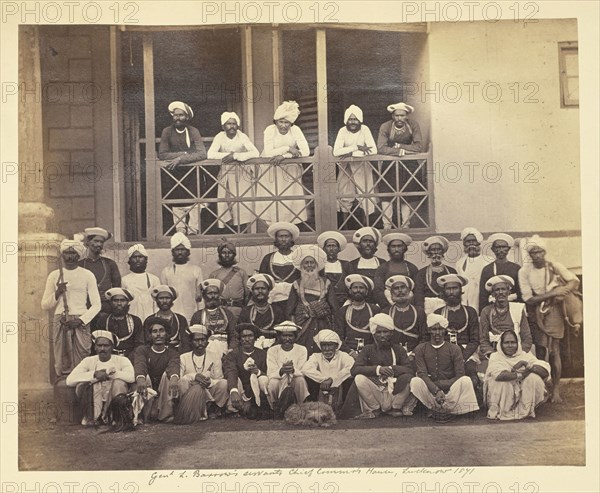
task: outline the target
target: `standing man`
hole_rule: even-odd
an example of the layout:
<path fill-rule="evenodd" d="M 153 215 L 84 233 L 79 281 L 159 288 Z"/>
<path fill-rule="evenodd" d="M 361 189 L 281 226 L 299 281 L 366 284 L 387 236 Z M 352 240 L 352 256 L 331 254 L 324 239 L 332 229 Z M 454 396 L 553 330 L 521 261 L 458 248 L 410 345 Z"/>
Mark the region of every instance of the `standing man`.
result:
<path fill-rule="evenodd" d="M 133 299 L 130 304 L 129 313 L 138 317 L 143 321 L 149 316 L 156 311 L 156 305 L 150 293 L 151 289 L 161 284 L 159 278 L 153 274 L 146 271 L 148 262 L 148 255 L 145 247 L 141 244 L 136 244 L 128 249 L 127 256 L 131 272 L 122 278 L 122 287 L 132 293 Z"/>
<path fill-rule="evenodd" d="M 173 307 L 175 312 L 181 313 L 188 321 L 200 307 L 199 304 L 202 300 L 202 289 L 201 285 L 203 278 L 202 269 L 198 266 L 189 263 L 191 251 L 191 242 L 183 233 L 177 232 L 171 238 L 170 243 L 173 263 L 162 270 L 161 277 L 161 283 L 173 287 L 178 294 Z"/>
<path fill-rule="evenodd" d="M 266 350 L 276 342 L 277 334 L 274 327 L 285 320 L 284 311 L 280 305 L 272 304 L 269 300 L 269 293 L 273 289 L 274 283 L 273 278 L 267 274 L 255 274 L 248 279 L 247 287 L 250 291 L 251 295 L 250 303 L 243 308 L 238 319 L 238 325 L 243 324 L 250 324 L 258 327 L 259 333 L 255 342 L 256 347 Z"/>
<path fill-rule="evenodd" d="M 130 302 L 134 299 L 130 292 L 121 288 L 112 288 L 105 293 L 105 297 L 109 301 L 111 309 L 110 314 L 102 313 L 98 316 L 96 328 L 102 330 L 111 332 L 114 336 L 113 347 L 113 352 L 117 355 L 125 356 L 133 362 L 133 354 L 135 349 L 139 346 L 145 343 L 144 331 L 141 320 L 136 316 L 129 313 Z"/>
<path fill-rule="evenodd" d="M 336 231 L 327 231 L 320 234 L 317 239 L 317 243 L 320 248 L 325 251 L 327 257 L 324 270 L 325 277 L 331 281 L 334 286 L 338 283 L 340 279 L 345 278 L 348 264 L 348 261 L 338 259 L 338 255 L 346 248 L 347 242 L 344 236 L 340 233 Z"/>
<path fill-rule="evenodd" d="M 44 293 L 42 297 L 41 308 L 52 312 L 51 338 L 53 343 L 54 363 L 55 372 L 58 377 L 69 373 L 86 357 L 90 355 L 92 342 L 90 326 L 91 321 L 100 312 L 101 302 L 96 279 L 93 273 L 79 266 L 78 262 L 84 251 L 84 247 L 79 241 L 71 240 L 63 240 L 60 245 L 60 255 L 63 266 L 49 274 L 47 279 Z M 90 303 L 89 309 L 87 305 L 88 299 Z"/>
<path fill-rule="evenodd" d="M 387 110 L 391 113 L 391 120 L 382 124 L 379 130 L 377 142 L 377 153 L 379 154 L 402 157 L 407 154 L 424 152 L 425 148 L 419 124 L 407 116 L 414 112 L 413 106 L 400 102 L 388 106 Z M 396 193 L 395 187 L 397 177 L 401 187 L 406 192 L 419 191 L 417 186 L 407 182 L 411 179 L 410 174 L 402 167 L 395 166 L 386 171 L 382 171 L 383 179 L 380 185 L 380 193 Z M 386 197 L 382 199 L 383 229 L 392 229 L 395 223 L 393 219 L 395 208 L 390 197 Z M 401 227 L 408 227 L 410 220 L 410 207 L 402 201 L 400 205 L 401 215 Z M 421 176 L 421 183 L 425 183 Z"/>
<path fill-rule="evenodd" d="M 115 261 L 107 257 L 101 256 L 105 242 L 113 236 L 104 228 L 94 227 L 84 229 L 84 243 L 87 248 L 87 257 L 79 259 L 79 265 L 93 273 L 97 281 L 97 285 L 102 304 L 101 311 L 106 313 L 110 312 L 110 306 L 104 295 L 108 289 L 115 287 L 121 287 L 121 276 L 117 265 Z"/>
<path fill-rule="evenodd" d="M 392 319 L 387 315 L 381 313 L 370 319 L 370 329 L 376 342 L 365 347 L 358 356 L 350 374 L 354 376 L 360 399 L 362 413 L 356 418 L 361 419 L 373 419 L 383 412 L 395 417 L 412 414 L 416 400 L 410 398 L 410 381 L 414 374 L 407 354 L 403 347 L 391 342 L 394 326 Z"/>
<path fill-rule="evenodd" d="M 432 236 L 423 241 L 422 246 L 422 250 L 431 263 L 418 271 L 414 279 L 415 283 L 414 294 L 414 305 L 424 308 L 426 314 L 431 313 L 444 304 L 441 298 L 441 290 L 436 280 L 441 276 L 448 274 L 456 274 L 456 269 L 443 263 L 445 253 L 447 252 L 449 245 L 448 240 L 441 236 Z"/>
<path fill-rule="evenodd" d="M 355 199 L 356 195 L 374 193 L 373 173 L 371 163 L 367 162 L 352 161 L 339 163 L 340 167 L 337 185 L 338 194 L 343 196 L 338 202 L 338 224 L 345 224 L 344 229 L 348 229 L 349 215 L 355 216 L 353 223 L 364 224 L 369 224 L 373 221 L 366 222 L 366 218 L 375 213 L 376 209 L 375 199 L 365 198 Z M 344 113 L 344 122 L 345 126 L 340 129 L 334 144 L 333 155 L 340 158 L 362 157 L 377 153 L 377 148 L 371 132 L 367 126 L 363 124 L 363 112 L 357 105 L 350 105 Z"/>
<path fill-rule="evenodd" d="M 379 266 L 375 273 L 374 280 L 375 287 L 374 294 L 376 301 L 382 309 L 391 305 L 390 301 L 385 295 L 385 284 L 388 278 L 395 275 L 401 275 L 406 276 L 414 280 L 419 269 L 412 263 L 405 260 L 405 255 L 409 245 L 412 243 L 412 238 L 406 234 L 400 233 L 391 233 L 384 236 L 382 240 L 386 246 L 390 259 Z"/>
<path fill-rule="evenodd" d="M 221 416 L 228 398 L 227 389 L 227 383 L 224 378 L 220 353 L 207 349 L 211 331 L 203 325 L 191 325 L 190 329 L 192 340 L 192 351 L 184 353 L 180 356 L 180 375 L 179 386 L 181 397 L 176 424 L 189 424 L 204 420 Z"/>
<path fill-rule="evenodd" d="M 173 420 L 173 404 L 172 399 L 179 397 L 180 362 L 180 356 L 177 351 L 167 346 L 168 322 L 158 317 L 151 317 L 147 322 L 151 344 L 140 346 L 134 352 L 134 370 L 136 377 L 136 391 L 142 398 L 143 403 L 144 421 L 155 420 L 169 422 Z"/>
<path fill-rule="evenodd" d="M 391 344 L 400 344 L 407 352 L 410 358 L 413 356 L 413 352 L 417 345 L 427 339 L 427 335 L 426 316 L 424 310 L 412 304 L 413 299 L 412 292 L 414 288 L 414 281 L 409 277 L 401 275 L 395 275 L 386 280 L 386 289 L 393 304 L 383 309 L 383 313 L 389 315 L 392 319 L 394 323 L 394 331 L 391 340 Z"/>
<path fill-rule="evenodd" d="M 479 288 L 480 289 L 479 302 L 479 312 L 490 303 L 489 296 L 489 292 L 486 287 L 487 281 L 495 276 L 502 275 L 506 275 L 512 278 L 514 292 L 511 296 L 510 301 L 522 302 L 518 279 L 518 274 L 521 266 L 508 260 L 507 255 L 515 243 L 514 239 L 509 235 L 504 233 L 497 233 L 490 235 L 487 241 L 491 244 L 491 249 L 497 259 L 486 265 L 482 270 Z"/>
<path fill-rule="evenodd" d="M 345 278 L 345 284 L 348 292 L 350 303 L 340 307 L 336 315 L 336 328 L 341 338 L 342 342 L 340 348 L 343 352 L 347 352 L 355 359 L 364 346 L 374 343 L 369 326 L 369 322 L 373 316 L 379 313 L 380 309 L 376 304 L 368 303 L 366 300 L 369 294 L 373 289 L 373 281 L 367 277 L 359 274 L 351 274 Z"/>
<path fill-rule="evenodd" d="M 527 305 L 530 324 L 532 329 L 538 359 L 549 359 L 553 386 L 551 401 L 558 403 L 562 402 L 559 390 L 562 368 L 562 363 L 560 353 L 560 342 L 564 337 L 567 322 L 578 334 L 581 312 L 569 322 L 568 306 L 566 302 L 569 297 L 573 296 L 579 285 L 579 281 L 576 276 L 560 263 L 546 260 L 546 243 L 540 236 L 535 235 L 527 240 L 525 247 L 530 261 L 525 263 L 523 267 L 519 272 L 519 281 L 523 299 Z"/>
<path fill-rule="evenodd" d="M 269 301 L 284 310 L 291 289 L 292 283 L 300 277 L 300 273 L 296 268 L 294 264 L 293 247 L 300 233 L 299 229 L 296 225 L 285 222 L 278 222 L 271 225 L 267 230 L 268 235 L 274 239 L 274 245 L 277 250 L 264 256 L 260 264 L 259 273 L 270 275 L 276 283 L 270 293 Z"/>
<path fill-rule="evenodd" d="M 471 379 L 465 375 L 462 351 L 458 346 L 445 341 L 445 332 L 449 322 L 442 316 L 437 314 L 431 314 L 426 317 L 430 335 L 430 341 L 422 343 L 415 349 L 416 377 L 411 380 L 410 387 L 411 392 L 432 412 L 431 416 L 443 421 L 450 420 L 451 416 L 469 413 L 479 409 Z"/>
<path fill-rule="evenodd" d="M 182 314 L 172 311 L 174 303 L 177 298 L 177 292 L 173 287 L 166 285 L 160 285 L 151 289 L 151 295 L 158 307 L 158 311 L 146 319 L 143 325 L 147 343 L 149 343 L 149 333 L 150 328 L 149 323 L 156 317 L 163 319 L 167 325 L 167 346 L 181 353 L 183 353 L 191 350 L 191 334 L 189 331 L 187 319 Z"/>
<path fill-rule="evenodd" d="M 468 282 L 467 287 L 463 293 L 462 298 L 464 305 L 474 308 L 477 313 L 479 313 L 479 285 L 483 268 L 490 262 L 481 253 L 481 243 L 483 240 L 483 235 L 476 229 L 472 227 L 466 227 L 461 233 L 460 237 L 462 241 L 465 255 L 460 258 L 456 265 L 457 274 L 466 278 Z"/>
<path fill-rule="evenodd" d="M 249 297 L 249 290 L 247 287 L 248 276 L 246 272 L 237 266 L 236 253 L 236 246 L 231 242 L 223 239 L 217 248 L 217 252 L 219 258 L 217 262 L 221 267 L 210 274 L 209 278 L 221 280 L 224 286 L 223 288 L 222 299 L 223 303 L 232 314 L 234 318 L 233 323 L 235 325 L 239 316 Z"/>
<path fill-rule="evenodd" d="M 223 359 L 223 369 L 227 383 L 227 388 L 232 406 L 246 416 L 252 418 L 269 415 L 267 364 L 267 352 L 255 346 L 256 340 L 262 334 L 257 326 L 247 323 L 240 323 L 236 328 L 240 343 L 238 348 L 225 355 Z"/>
<path fill-rule="evenodd" d="M 296 403 L 300 404 L 305 401 L 309 394 L 306 382 L 301 370 L 308 358 L 306 347 L 295 343 L 300 327 L 288 320 L 274 327 L 278 334 L 279 344 L 271 346 L 267 352 L 267 361 L 268 391 L 270 402 L 276 412 L 276 418 L 281 417 L 289 405 Z M 291 388 L 292 398 L 284 399 L 286 403 L 279 401 L 287 388 Z"/>
<path fill-rule="evenodd" d="M 239 130 L 240 122 L 239 116 L 233 112 L 224 112 L 221 116 L 221 126 L 223 131 L 216 135 L 208 151 L 208 159 L 222 160 L 218 180 L 219 184 L 218 191 L 218 199 L 224 199 L 251 197 L 254 186 L 254 166 L 243 164 L 247 159 L 259 157 L 259 151 L 245 134 Z M 248 224 L 255 221 L 257 216 L 254 204 L 247 205 L 242 202 L 236 202 L 232 203 L 224 201 L 218 203 L 217 209 L 220 228 L 225 227 L 225 223 L 231 222 L 239 233 L 244 232 Z"/>
<path fill-rule="evenodd" d="M 479 346 L 479 318 L 475 309 L 461 303 L 461 291 L 468 282 L 466 278 L 456 274 L 450 274 L 439 277 L 437 281 L 442 290 L 442 295 L 445 305 L 434 312 L 447 320 L 448 324 L 444 333 L 447 341 L 458 346 L 461 350 L 463 357 L 464 373 L 472 379 L 474 389 L 479 389 L 479 380 L 477 374 L 477 367 L 479 360 L 476 352 Z"/>
<path fill-rule="evenodd" d="M 200 325 L 204 326 L 212 332 L 209 338 L 209 349 L 218 353 L 222 356 L 232 349 L 237 346 L 237 339 L 235 335 L 234 315 L 225 307 L 221 306 L 221 298 L 224 286 L 221 280 L 215 279 L 207 279 L 202 283 L 203 289 L 203 296 L 205 300 L 205 308 L 197 311 L 191 318 L 190 325 Z"/>
<path fill-rule="evenodd" d="M 111 354 L 116 340 L 113 333 L 102 330 L 93 331 L 95 355 L 84 358 L 73 370 L 66 379 L 66 386 L 76 387 L 76 394 L 84 414 L 81 425 L 104 424 L 111 401 L 117 396 L 128 394 L 128 384 L 135 382 L 134 369 L 128 357 Z"/>
<path fill-rule="evenodd" d="M 200 177 L 200 191 L 197 187 L 195 175 L 181 165 L 189 164 L 205 160 L 207 156 L 205 147 L 198 129 L 187 124 L 195 116 L 191 107 L 182 101 L 174 101 L 168 105 L 168 110 L 172 117 L 174 123 L 162 131 L 158 153 L 158 159 L 166 161 L 165 166 L 167 171 L 161 173 L 162 191 L 163 198 L 168 195 L 168 199 L 192 199 L 199 196 L 201 190 L 208 190 L 207 172 L 202 171 Z M 198 234 L 200 224 L 198 210 L 199 205 L 194 203 L 187 203 L 185 201 L 172 207 L 172 219 L 173 225 L 169 226 L 165 217 L 165 232 L 174 227 L 175 231 L 190 234 Z"/>
<path fill-rule="evenodd" d="M 385 263 L 384 259 L 376 256 L 377 249 L 381 239 L 381 233 L 376 229 L 369 227 L 363 227 L 355 232 L 352 238 L 353 243 L 356 247 L 360 255 L 359 257 L 349 262 L 348 265 L 347 275 L 354 274 L 364 275 L 374 281 L 376 271 L 381 265 Z M 345 297 L 347 292 L 344 277 L 337 282 L 336 290 L 340 297 Z M 372 292 L 366 300 L 372 304 L 377 302 Z"/>

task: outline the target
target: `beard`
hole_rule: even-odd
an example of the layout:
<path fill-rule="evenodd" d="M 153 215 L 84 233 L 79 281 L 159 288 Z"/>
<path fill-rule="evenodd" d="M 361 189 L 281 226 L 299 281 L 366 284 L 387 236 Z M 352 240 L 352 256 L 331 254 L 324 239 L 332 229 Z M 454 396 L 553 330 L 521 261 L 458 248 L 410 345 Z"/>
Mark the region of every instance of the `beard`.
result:
<path fill-rule="evenodd" d="M 238 261 L 234 258 L 233 258 L 229 260 L 221 259 L 220 259 L 216 262 L 221 266 L 226 268 L 234 266 L 237 262 Z"/>
<path fill-rule="evenodd" d="M 311 272 L 309 272 L 302 270 L 301 273 L 301 282 L 305 288 L 316 288 L 321 286 L 319 281 L 320 277 L 317 268 Z"/>
<path fill-rule="evenodd" d="M 354 293 L 350 295 L 350 297 L 351 301 L 362 302 L 366 300 L 366 295 L 362 293 Z"/>
<path fill-rule="evenodd" d="M 461 302 L 462 297 L 461 296 L 449 295 L 443 295 L 443 298 L 445 302 L 449 305 L 454 306 L 459 305 Z"/>
<path fill-rule="evenodd" d="M 403 296 L 404 295 L 395 296 L 397 297 L 392 296 L 392 301 L 395 303 L 401 303 L 405 302 L 410 304 L 412 301 L 414 296 L 412 292 L 408 294 Z"/>

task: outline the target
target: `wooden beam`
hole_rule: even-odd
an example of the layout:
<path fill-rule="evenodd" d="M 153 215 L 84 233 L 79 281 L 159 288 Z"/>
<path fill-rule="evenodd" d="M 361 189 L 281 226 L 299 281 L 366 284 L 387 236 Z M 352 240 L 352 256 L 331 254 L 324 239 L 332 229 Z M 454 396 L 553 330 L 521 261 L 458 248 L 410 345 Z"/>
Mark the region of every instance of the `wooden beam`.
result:
<path fill-rule="evenodd" d="M 282 91 L 280 57 L 280 44 L 281 40 L 279 30 L 274 28 L 272 31 L 272 65 L 273 89 L 273 110 L 274 112 L 281 103 Z"/>
<path fill-rule="evenodd" d="M 244 110 L 244 131 L 252 142 L 254 142 L 255 129 L 254 128 L 254 106 L 250 96 L 253 86 L 254 81 L 253 72 L 252 41 L 252 28 L 248 26 L 244 26 L 242 34 L 242 55 L 243 59 L 242 70 L 242 87 L 246 89 L 247 96 L 245 101 Z"/>
<path fill-rule="evenodd" d="M 148 239 L 157 240 L 162 236 L 161 191 L 160 174 L 157 168 L 157 159 L 154 141 L 155 137 L 154 73 L 153 64 L 153 41 L 151 33 L 146 33 L 143 37 L 143 60 L 144 82 L 146 157 L 146 201 L 147 235 Z"/>
<path fill-rule="evenodd" d="M 111 91 L 111 133 L 112 155 L 112 176 L 116 178 L 113 182 L 113 230 L 115 233 L 115 241 L 119 242 L 124 240 L 124 227 L 122 202 L 123 204 L 125 186 L 122 147 L 121 142 L 122 128 L 119 116 L 122 115 L 122 100 L 118 78 L 119 53 L 118 46 L 118 35 L 116 26 L 110 26 L 110 69 Z"/>

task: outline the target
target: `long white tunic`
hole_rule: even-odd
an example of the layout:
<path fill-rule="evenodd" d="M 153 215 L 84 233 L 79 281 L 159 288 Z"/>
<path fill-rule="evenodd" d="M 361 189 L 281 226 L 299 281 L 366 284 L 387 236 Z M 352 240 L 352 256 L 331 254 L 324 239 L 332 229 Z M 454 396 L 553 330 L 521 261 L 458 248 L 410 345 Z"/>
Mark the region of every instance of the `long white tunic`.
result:
<path fill-rule="evenodd" d="M 337 185 L 338 195 L 351 195 L 373 193 L 373 173 L 371 164 L 367 162 L 351 162 L 345 163 L 341 162 Z M 358 132 L 353 133 L 343 126 L 339 131 L 334 145 L 333 156 L 339 156 L 350 153 L 355 157 L 362 157 L 366 154 L 357 147 L 364 145 L 371 147 L 372 153 L 377 154 L 377 147 L 370 130 L 366 125 L 362 125 Z M 371 198 L 358 198 L 360 206 L 368 216 L 375 211 L 375 203 Z M 354 198 L 346 197 L 338 200 L 338 211 L 350 212 Z"/>
<path fill-rule="evenodd" d="M 180 371 L 181 379 L 190 381 L 194 380 L 197 373 L 210 377 L 211 381 L 211 386 L 215 384 L 217 380 L 224 378 L 222 367 L 221 353 L 210 350 L 206 350 L 204 355 L 200 356 L 194 355 L 193 351 L 183 353 L 180 357 Z"/>
<path fill-rule="evenodd" d="M 122 287 L 130 291 L 134 298 L 130 303 L 129 313 L 139 317 L 143 321 L 158 310 L 150 292 L 152 288 L 160 285 L 160 279 L 155 275 L 147 272 L 141 273 L 131 273 L 122 278 Z"/>
<path fill-rule="evenodd" d="M 220 170 L 218 180 L 218 199 L 235 198 L 252 198 L 256 194 L 254 183 L 256 165 L 223 164 Z M 245 134 L 238 130 L 234 138 L 229 138 L 225 132 L 221 132 L 216 136 L 207 153 L 208 159 L 221 159 L 231 153 L 236 160 L 242 162 L 259 156 L 259 151 Z M 217 208 L 219 217 L 220 227 L 224 227 L 225 222 L 232 221 L 236 225 L 252 222 L 255 218 L 255 207 L 253 202 L 219 202 Z"/>
<path fill-rule="evenodd" d="M 479 289 L 482 269 L 493 260 L 488 260 L 482 255 L 475 257 L 469 257 L 465 255 L 458 260 L 455 266 L 458 274 L 467 278 L 469 283 L 463 288 L 462 304 L 473 307 L 479 314 Z"/>
<path fill-rule="evenodd" d="M 171 311 L 182 314 L 189 322 L 194 312 L 201 308 L 200 304 L 196 302 L 196 297 L 201 295 L 201 284 L 203 280 L 203 276 L 202 269 L 198 266 L 189 263 L 185 264 L 172 264 L 164 268 L 161 274 L 161 282 L 175 288 L 178 294 Z"/>
<path fill-rule="evenodd" d="M 80 383 L 95 382 L 94 375 L 95 371 L 106 370 L 109 374 L 110 380 L 119 379 L 127 383 L 132 383 L 135 381 L 134 368 L 129 358 L 117 355 L 112 355 L 108 361 L 104 362 L 100 361 L 99 355 L 85 357 L 73 370 L 67 377 L 66 382 L 66 386 L 75 386 Z"/>
<path fill-rule="evenodd" d="M 273 198 L 289 196 L 299 196 L 307 194 L 302 185 L 303 164 L 297 163 L 283 163 L 277 166 L 266 163 L 261 166 L 261 175 L 257 189 L 257 197 L 263 197 L 266 201 L 257 203 L 257 211 L 268 224 L 280 221 L 284 221 L 296 224 L 307 220 L 306 200 L 288 200 L 273 203 Z M 302 157 L 308 157 L 310 152 L 308 144 L 301 129 L 293 124 L 285 135 L 280 133 L 275 124 L 267 127 L 264 132 L 264 147 L 261 157 L 271 157 L 282 155 L 286 158 L 291 158 L 288 148 L 296 144 Z"/>
<path fill-rule="evenodd" d="M 333 358 L 329 361 L 324 357 L 322 353 L 313 353 L 308 360 L 303 366 L 301 371 L 303 375 L 319 383 L 323 382 L 329 378 L 333 379 L 332 387 L 338 387 L 347 379 L 351 376 L 350 371 L 354 364 L 355 360 L 348 354 L 338 350 Z"/>

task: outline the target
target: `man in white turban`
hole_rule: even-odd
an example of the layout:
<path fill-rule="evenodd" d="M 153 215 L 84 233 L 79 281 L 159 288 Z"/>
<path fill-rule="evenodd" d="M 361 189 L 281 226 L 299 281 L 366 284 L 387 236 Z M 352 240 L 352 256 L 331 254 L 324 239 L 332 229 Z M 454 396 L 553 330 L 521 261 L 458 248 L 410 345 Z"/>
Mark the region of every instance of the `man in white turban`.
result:
<path fill-rule="evenodd" d="M 216 135 L 208 151 L 208 159 L 221 160 L 221 164 L 218 179 L 218 198 L 222 200 L 217 207 L 219 227 L 224 228 L 226 223 L 230 222 L 235 226 L 240 226 L 234 230 L 240 233 L 244 232 L 244 225 L 254 222 L 256 218 L 254 202 L 249 203 L 244 199 L 254 198 L 255 192 L 254 186 L 255 165 L 249 164 L 241 164 L 248 160 L 259 156 L 259 151 L 245 134 L 239 129 L 240 119 L 235 112 L 224 112 L 221 116 L 221 126 L 223 131 Z"/>
<path fill-rule="evenodd" d="M 313 338 L 321 352 L 312 354 L 302 368 L 302 372 L 306 379 L 309 390 L 315 387 L 318 401 L 330 404 L 335 412 L 343 402 L 342 384 L 350 379 L 350 372 L 355 360 L 349 354 L 339 351 L 342 341 L 337 333 L 329 329 L 323 329 Z"/>
<path fill-rule="evenodd" d="M 317 243 L 322 250 L 327 254 L 327 260 L 325 264 L 324 272 L 325 276 L 335 285 L 339 282 L 340 279 L 346 275 L 345 273 L 347 269 L 348 261 L 339 259 L 338 255 L 346 248 L 347 244 L 346 238 L 342 234 L 337 231 L 326 231 L 317 236 Z"/>
<path fill-rule="evenodd" d="M 122 278 L 122 287 L 128 290 L 134 296 L 129 306 L 129 313 L 140 318 L 143 321 L 157 310 L 156 305 L 149 290 L 161 284 L 159 278 L 155 275 L 147 271 L 148 259 L 148 253 L 142 244 L 135 244 L 128 249 L 127 253 L 128 263 L 131 272 Z"/>
<path fill-rule="evenodd" d="M 370 194 L 375 193 L 372 167 L 370 162 L 363 160 L 354 160 L 338 163 L 339 171 L 337 185 L 338 202 L 337 207 L 339 217 L 338 222 L 340 229 L 350 229 L 366 223 L 366 217 L 376 212 L 376 203 L 374 198 L 356 198 L 357 194 Z M 363 122 L 363 112 L 357 105 L 351 105 L 345 110 L 344 121 L 345 126 L 340 129 L 334 144 L 333 155 L 342 158 L 362 157 L 377 153 L 376 145 L 370 130 Z"/>
<path fill-rule="evenodd" d="M 579 281 L 575 275 L 559 262 L 547 260 L 546 256 L 547 248 L 544 240 L 535 234 L 526 240 L 524 247 L 528 257 L 519 273 L 519 281 L 523 299 L 527 306 L 529 319 L 538 358 L 550 361 L 553 388 L 551 402 L 562 402 L 559 390 L 560 381 L 562 370 L 562 363 L 560 355 L 560 342 L 564 337 L 568 325 L 574 330 L 574 334 L 578 335 L 582 320 L 582 308 L 580 299 L 577 292 Z"/>
<path fill-rule="evenodd" d="M 471 379 L 465 375 L 463 354 L 459 346 L 445 341 L 445 335 L 448 324 L 448 320 L 440 314 L 429 314 L 426 319 L 430 335 L 430 341 L 421 343 L 415 350 L 416 377 L 411 380 L 410 387 L 411 391 L 426 407 L 432 411 L 431 416 L 443 422 L 449 420 L 454 415 L 464 414 L 479 410 L 479 408 Z"/>
<path fill-rule="evenodd" d="M 73 240 L 63 240 L 60 245 L 59 269 L 52 271 L 48 276 L 41 302 L 42 309 L 51 312 L 52 320 L 50 335 L 53 342 L 54 360 L 54 366 L 57 377 L 70 373 L 85 357 L 90 356 L 92 343 L 90 324 L 101 308 L 101 304 L 96 278 L 92 272 L 79 266 L 78 262 L 85 249 L 81 242 Z"/>
<path fill-rule="evenodd" d="M 464 254 L 456 263 L 456 268 L 457 274 L 466 278 L 468 282 L 463 290 L 462 303 L 467 306 L 473 307 L 478 314 L 480 310 L 479 303 L 481 275 L 484 267 L 492 261 L 481 254 L 481 244 L 483 241 L 483 236 L 475 227 L 466 227 L 461 233 L 460 237 L 463 244 Z"/>
<path fill-rule="evenodd" d="M 202 297 L 202 289 L 201 285 L 203 278 L 203 274 L 202 270 L 199 266 L 189 263 L 191 251 L 191 241 L 182 233 L 179 232 L 172 236 L 170 242 L 173 263 L 164 268 L 161 274 L 161 283 L 175 288 L 178 295 L 173 306 L 173 311 L 182 314 L 188 320 L 201 307 Z"/>
<path fill-rule="evenodd" d="M 380 313 L 370 319 L 369 326 L 375 342 L 364 347 L 357 357 L 351 373 L 355 378 L 355 383 L 359 394 L 362 413 L 356 418 L 361 419 L 373 419 L 383 412 L 395 417 L 406 415 L 411 415 L 416 401 L 410 397 L 410 388 L 409 384 L 414 374 L 407 352 L 400 344 L 391 344 L 391 339 L 394 332 L 394 324 L 392 318 L 388 315 Z"/>
<path fill-rule="evenodd" d="M 264 147 L 260 157 L 270 157 L 269 164 L 262 165 L 257 190 L 257 196 L 264 199 L 257 203 L 256 211 L 258 215 L 269 224 L 282 221 L 298 224 L 307 221 L 306 201 L 302 199 L 285 200 L 285 196 L 302 196 L 306 194 L 302 184 L 303 166 L 299 162 L 287 163 L 283 159 L 306 157 L 310 154 L 308 143 L 301 129 L 294 124 L 300 113 L 298 105 L 295 101 L 286 101 L 279 106 L 275 112 L 273 119 L 273 124 L 268 126 L 264 132 Z"/>
<path fill-rule="evenodd" d="M 164 162 L 165 171 L 160 171 L 163 198 L 168 191 L 168 199 L 181 199 L 181 203 L 171 206 L 173 225 L 165 224 L 164 229 L 166 234 L 171 234 L 172 230 L 197 234 L 200 221 L 197 204 L 187 202 L 183 199 L 190 199 L 190 192 L 198 197 L 201 191 L 207 190 L 207 186 L 205 173 L 200 173 L 200 190 L 196 184 L 196 173 L 188 173 L 190 169 L 181 167 L 180 165 L 200 162 L 207 158 L 206 149 L 198 129 L 187 123 L 195 116 L 190 106 L 180 101 L 175 101 L 169 104 L 168 110 L 174 123 L 162 131 L 158 153 L 158 159 Z"/>
<path fill-rule="evenodd" d="M 377 142 L 377 153 L 392 156 L 397 156 L 401 157 L 407 154 L 425 152 L 426 150 L 419 125 L 415 120 L 409 120 L 408 115 L 414 112 L 414 108 L 406 103 L 401 102 L 389 105 L 387 109 L 391 114 L 392 119 L 382 124 L 379 130 Z M 399 191 L 394 189 L 398 179 L 401 188 L 404 187 L 404 192 L 422 191 L 422 189 L 404 168 L 395 164 L 386 171 L 382 170 L 384 180 L 379 183 L 380 193 L 391 194 L 387 197 L 382 197 L 382 207 L 384 219 L 384 229 L 392 229 L 397 223 L 395 219 L 396 214 L 393 193 Z M 410 207 L 402 201 L 400 205 L 402 227 L 408 226 L 410 219 Z M 421 183 L 426 184 L 424 173 L 418 173 L 417 177 Z M 385 170 L 391 163 L 387 162 L 382 164 Z"/>
<path fill-rule="evenodd" d="M 480 290 L 479 301 L 479 312 L 491 302 L 490 297 L 490 292 L 486 289 L 486 284 L 488 280 L 495 276 L 502 275 L 506 275 L 512 278 L 513 284 L 511 288 L 510 301 L 521 302 L 521 294 L 518 279 L 518 273 L 521 267 L 519 264 L 508 260 L 508 255 L 515 243 L 514 237 L 504 233 L 493 233 L 487 240 L 495 257 L 494 261 L 488 264 L 482 269 L 479 290 Z"/>

